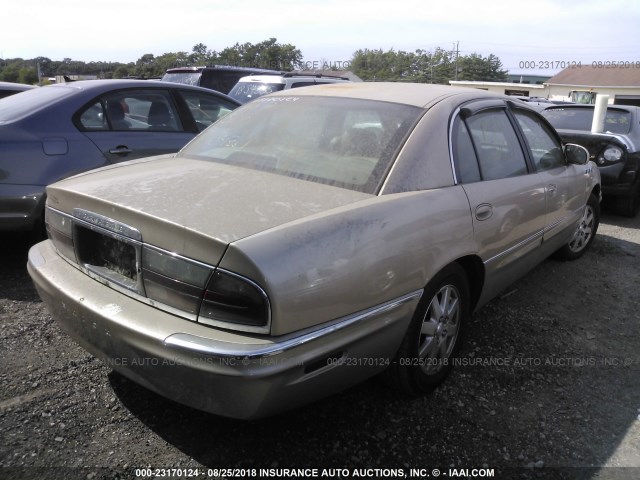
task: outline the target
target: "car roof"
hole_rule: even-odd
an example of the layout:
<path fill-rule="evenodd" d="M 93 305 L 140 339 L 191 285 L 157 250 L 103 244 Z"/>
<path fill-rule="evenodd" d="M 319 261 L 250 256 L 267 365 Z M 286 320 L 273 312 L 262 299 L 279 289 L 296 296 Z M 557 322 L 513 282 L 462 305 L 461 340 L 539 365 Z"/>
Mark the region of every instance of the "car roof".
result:
<path fill-rule="evenodd" d="M 240 105 L 238 101 L 218 91 L 202 87 L 158 80 L 122 79 L 101 79 L 99 80 L 82 80 L 51 85 L 44 88 L 48 88 L 65 87 L 90 92 L 94 90 L 99 94 L 103 91 L 114 89 L 121 89 L 141 87 L 147 88 L 152 87 L 167 89 L 171 89 L 192 90 L 201 92 L 205 92 L 210 95 L 216 95 L 230 101 L 232 103 Z"/>
<path fill-rule="evenodd" d="M 317 85 L 317 86 L 296 88 L 294 93 L 290 90 L 284 90 L 270 94 L 269 97 L 278 96 L 322 96 L 380 101 L 410 105 L 418 107 L 423 107 L 437 100 L 459 95 L 474 98 L 498 98 L 509 100 L 508 96 L 493 93 L 477 89 L 440 85 L 415 83 L 391 82 L 342 82 Z"/>
<path fill-rule="evenodd" d="M 190 87 L 202 90 L 210 91 L 212 90 L 193 86 L 157 80 L 125 79 L 99 79 L 95 80 L 81 80 L 50 85 L 52 87 L 63 86 L 85 90 L 109 88 L 148 87 L 175 88 Z"/>
<path fill-rule="evenodd" d="M 283 84 L 289 82 L 312 80 L 318 80 L 322 81 L 326 80 L 333 81 L 337 83 L 344 81 L 350 81 L 348 78 L 344 77 L 316 74 L 294 74 L 290 72 L 284 74 L 278 75 L 256 74 L 245 76 L 239 79 L 238 82 L 245 83 L 255 82 L 270 83 L 279 83 Z"/>
<path fill-rule="evenodd" d="M 199 66 L 177 67 L 167 69 L 165 73 L 195 73 L 207 70 L 213 70 L 235 72 L 262 72 L 271 74 L 281 71 L 277 70 L 267 69 L 261 68 L 245 67 L 225 65 L 211 65 L 207 66 Z"/>

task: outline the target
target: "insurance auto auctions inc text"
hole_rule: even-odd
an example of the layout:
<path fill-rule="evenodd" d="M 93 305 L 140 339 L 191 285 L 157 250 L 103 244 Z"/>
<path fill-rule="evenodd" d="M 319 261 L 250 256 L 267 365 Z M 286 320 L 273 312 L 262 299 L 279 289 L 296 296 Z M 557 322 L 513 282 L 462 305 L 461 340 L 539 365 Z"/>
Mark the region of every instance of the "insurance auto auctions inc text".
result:
<path fill-rule="evenodd" d="M 252 473 L 259 478 L 331 478 L 335 479 L 352 478 L 437 478 L 441 476 L 453 478 L 467 478 L 472 477 L 487 478 L 491 478 L 495 476 L 495 469 L 487 468 L 466 468 L 454 469 L 450 468 L 443 471 L 438 469 L 416 468 L 331 468 L 325 469 L 305 468 L 301 469 L 277 468 L 253 469 Z"/>

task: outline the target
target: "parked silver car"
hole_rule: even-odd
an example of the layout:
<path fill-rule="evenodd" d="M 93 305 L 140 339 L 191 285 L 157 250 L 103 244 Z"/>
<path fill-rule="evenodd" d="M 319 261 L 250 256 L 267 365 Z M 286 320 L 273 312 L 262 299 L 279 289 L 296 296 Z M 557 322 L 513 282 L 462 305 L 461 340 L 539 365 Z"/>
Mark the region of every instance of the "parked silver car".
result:
<path fill-rule="evenodd" d="M 465 324 L 471 313 L 554 251 L 566 258 L 577 258 L 590 246 L 599 222 L 600 176 L 583 147 L 562 145 L 556 133 L 542 117 L 519 102 L 477 90 L 419 84 L 363 83 L 308 87 L 262 97 L 229 114 L 193 140 L 177 155 L 127 162 L 59 181 L 47 189 L 46 221 L 50 238 L 30 249 L 28 269 L 52 316 L 85 348 L 134 381 L 176 401 L 227 417 L 252 418 L 269 415 L 323 397 L 383 371 L 389 381 L 411 394 L 428 391 L 444 379 L 460 346 Z"/>

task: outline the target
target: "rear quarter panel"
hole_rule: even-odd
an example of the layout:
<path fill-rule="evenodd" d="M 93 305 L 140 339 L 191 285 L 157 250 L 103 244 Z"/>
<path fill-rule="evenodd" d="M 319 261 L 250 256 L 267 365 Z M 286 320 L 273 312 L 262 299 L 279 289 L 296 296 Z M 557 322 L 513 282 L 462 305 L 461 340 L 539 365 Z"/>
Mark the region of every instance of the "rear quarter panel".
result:
<path fill-rule="evenodd" d="M 284 225 L 232 243 L 219 266 L 252 279 L 264 287 L 270 297 L 272 312 L 272 335 L 279 335 L 320 324 L 360 311 L 422 288 L 439 270 L 452 261 L 474 251 L 473 233 L 468 202 L 461 186 L 424 191 L 380 196 Z"/>
<path fill-rule="evenodd" d="M 104 157 L 91 141 L 84 136 L 71 122 L 71 116 L 74 111 L 73 107 L 59 103 L 16 122 L 0 126 L 0 169 L 4 172 L 0 181 L 6 183 L 44 186 L 71 175 L 108 164 Z"/>

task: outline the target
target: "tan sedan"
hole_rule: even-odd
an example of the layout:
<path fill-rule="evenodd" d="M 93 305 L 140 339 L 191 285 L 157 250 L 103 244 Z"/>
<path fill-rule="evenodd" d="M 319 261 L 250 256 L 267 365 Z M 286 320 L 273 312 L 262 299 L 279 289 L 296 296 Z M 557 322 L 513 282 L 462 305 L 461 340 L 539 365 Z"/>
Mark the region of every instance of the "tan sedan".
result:
<path fill-rule="evenodd" d="M 242 418 L 265 416 L 315 400 L 382 372 L 391 383 L 410 393 L 427 392 L 446 377 L 459 348 L 469 315 L 550 254 L 576 259 L 590 246 L 599 222 L 600 175 L 582 147 L 564 146 L 550 124 L 520 102 L 477 90 L 418 84 L 359 83 L 303 88 L 263 97 L 233 112 L 198 136 L 178 154 L 133 161 L 78 175 L 48 187 L 46 216 L 49 239 L 31 248 L 28 269 L 51 314 L 82 346 L 131 379 L 178 402 L 221 415 Z"/>

